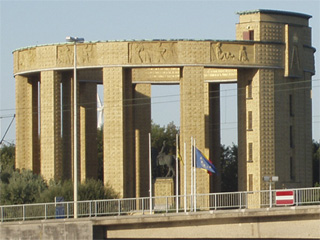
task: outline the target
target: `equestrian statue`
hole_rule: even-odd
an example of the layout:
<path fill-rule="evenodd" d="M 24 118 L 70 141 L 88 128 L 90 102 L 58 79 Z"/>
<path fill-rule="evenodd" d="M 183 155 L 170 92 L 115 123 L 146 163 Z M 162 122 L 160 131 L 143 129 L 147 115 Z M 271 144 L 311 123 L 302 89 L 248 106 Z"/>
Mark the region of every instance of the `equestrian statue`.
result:
<path fill-rule="evenodd" d="M 169 169 L 167 175 L 166 173 L 166 177 L 169 177 L 171 175 L 173 178 L 175 175 L 174 165 L 175 163 L 175 157 L 176 156 L 172 155 L 165 154 L 164 150 L 166 141 L 164 141 L 163 144 L 162 148 L 158 155 L 156 159 L 157 166 L 161 166 L 166 165 Z"/>

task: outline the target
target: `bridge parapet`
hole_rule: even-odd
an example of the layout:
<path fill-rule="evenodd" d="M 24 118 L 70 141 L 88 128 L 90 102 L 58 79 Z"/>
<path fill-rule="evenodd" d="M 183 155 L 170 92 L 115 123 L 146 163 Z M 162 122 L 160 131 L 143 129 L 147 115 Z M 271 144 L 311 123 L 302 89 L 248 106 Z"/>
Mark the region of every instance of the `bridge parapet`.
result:
<path fill-rule="evenodd" d="M 141 216 L 151 212 L 155 215 L 166 213 L 181 212 L 185 214 L 189 214 L 195 211 L 221 210 L 232 209 L 238 209 L 259 208 L 264 209 L 276 206 L 276 194 L 278 190 L 272 190 L 272 199 L 269 198 L 270 192 L 266 190 L 254 192 L 238 192 L 222 193 L 200 194 L 196 195 L 197 209 L 194 210 L 190 200 L 195 196 L 189 195 L 182 195 L 178 196 L 178 203 L 175 196 L 152 197 L 152 206 L 150 206 L 150 198 L 145 198 L 107 199 L 100 200 L 78 201 L 78 216 L 84 218 L 111 216 L 136 215 Z M 48 220 L 58 218 L 62 218 L 66 219 L 73 218 L 73 202 L 59 202 L 59 206 L 54 203 L 23 204 L 21 205 L 6 205 L 0 206 L 0 218 L 1 222 L 16 221 L 41 220 Z M 290 189 L 294 194 L 294 206 L 311 205 L 320 205 L 320 187 L 312 188 Z M 157 202 L 165 203 L 160 211 L 156 209 Z M 259 204 L 255 200 L 259 198 L 262 200 Z M 61 212 L 57 214 L 57 207 Z M 182 204 L 187 201 L 187 205 Z"/>
<path fill-rule="evenodd" d="M 319 239 L 320 235 L 319 225 L 320 221 L 319 217 L 320 211 L 320 206 L 305 206 L 301 207 L 295 207 L 256 209 L 228 210 L 211 211 L 183 214 L 169 214 L 122 216 L 118 216 L 95 218 L 61 219 L 41 221 L 33 221 L 0 223 L 0 234 L 2 239 L 17 239 L 27 236 L 31 239 L 93 239 L 140 238 L 150 239 L 159 238 L 167 239 L 186 238 L 215 238 L 220 239 L 227 238 L 231 239 L 248 238 L 258 239 L 261 238 L 268 239 L 272 238 L 291 239 Z"/>

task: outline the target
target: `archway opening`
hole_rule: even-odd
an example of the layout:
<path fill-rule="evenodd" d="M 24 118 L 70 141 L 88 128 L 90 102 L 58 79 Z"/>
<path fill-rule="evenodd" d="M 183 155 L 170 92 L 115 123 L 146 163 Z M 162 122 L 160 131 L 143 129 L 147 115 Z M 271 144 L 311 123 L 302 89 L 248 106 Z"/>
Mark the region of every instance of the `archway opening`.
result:
<path fill-rule="evenodd" d="M 237 107 L 238 109 L 237 98 L 237 83 L 227 83 L 225 84 L 220 84 L 220 107 L 221 135 L 221 144 L 228 146 L 232 146 L 233 144 L 238 145 L 238 112 Z"/>
<path fill-rule="evenodd" d="M 178 127 L 180 127 L 180 85 L 152 85 L 151 90 L 152 95 L 151 100 L 151 116 L 153 123 L 158 124 L 161 126 L 165 126 L 172 122 Z"/>
<path fill-rule="evenodd" d="M 151 133 L 152 141 L 152 151 L 153 161 L 156 161 L 158 154 L 162 151 L 164 155 L 169 155 L 176 156 L 176 142 L 175 135 L 179 133 L 180 125 L 180 85 L 152 85 L 151 90 L 151 103 L 152 135 Z M 153 177 L 165 177 L 174 174 L 173 171 L 168 168 L 168 165 L 162 165 L 162 161 L 154 162 L 156 167 L 154 167 L 153 172 Z"/>

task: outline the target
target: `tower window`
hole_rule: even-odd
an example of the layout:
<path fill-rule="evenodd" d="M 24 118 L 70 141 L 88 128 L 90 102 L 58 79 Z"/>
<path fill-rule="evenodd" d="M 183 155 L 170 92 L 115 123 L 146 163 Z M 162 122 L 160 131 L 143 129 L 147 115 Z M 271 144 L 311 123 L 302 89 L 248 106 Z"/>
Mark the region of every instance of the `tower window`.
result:
<path fill-rule="evenodd" d="M 248 80 L 247 91 L 247 98 L 250 99 L 252 98 L 252 80 Z"/>
<path fill-rule="evenodd" d="M 243 34 L 243 40 L 252 40 L 253 42 L 254 38 L 254 30 L 250 30 L 248 31 L 244 31 Z"/>
<path fill-rule="evenodd" d="M 249 174 L 249 191 L 253 191 L 253 174 Z"/>
<path fill-rule="evenodd" d="M 292 157 L 290 157 L 290 179 L 293 180 L 294 180 L 294 162 Z"/>
<path fill-rule="evenodd" d="M 248 130 L 252 130 L 252 111 L 248 111 Z"/>
<path fill-rule="evenodd" d="M 293 126 L 290 126 L 290 147 L 293 148 L 294 148 L 293 132 Z"/>
<path fill-rule="evenodd" d="M 254 40 L 254 31 L 253 30 L 249 30 L 249 40 L 253 40 L 252 41 Z"/>
<path fill-rule="evenodd" d="M 289 96 L 289 108 L 290 116 L 294 116 L 293 109 L 293 97 L 291 93 Z"/>
<path fill-rule="evenodd" d="M 248 146 L 248 161 L 251 162 L 253 161 L 253 143 L 249 143 Z"/>

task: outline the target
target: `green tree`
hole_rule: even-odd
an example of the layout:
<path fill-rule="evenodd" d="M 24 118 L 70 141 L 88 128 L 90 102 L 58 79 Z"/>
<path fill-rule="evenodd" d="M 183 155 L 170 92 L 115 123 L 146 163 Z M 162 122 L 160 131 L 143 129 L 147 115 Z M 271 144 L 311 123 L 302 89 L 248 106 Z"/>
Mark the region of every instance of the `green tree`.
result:
<path fill-rule="evenodd" d="M 78 201 L 85 200 L 108 199 L 118 198 L 119 196 L 109 185 L 105 186 L 103 184 L 100 180 L 89 179 L 84 183 L 78 185 Z M 56 196 L 64 197 L 64 201 L 73 201 L 73 192 L 74 186 L 72 181 L 70 180 L 56 182 L 52 180 L 49 183 L 49 187 L 44 191 L 41 194 L 37 202 L 53 202 Z"/>
<path fill-rule="evenodd" d="M 97 129 L 97 148 L 98 166 L 98 179 L 102 181 L 103 183 L 103 169 L 104 171 L 103 164 L 103 127 L 99 128 L 101 129 Z"/>
<path fill-rule="evenodd" d="M 164 151 L 166 154 L 175 155 L 176 153 L 176 134 L 179 134 L 179 128 L 172 122 L 171 122 L 165 126 L 161 127 L 160 125 L 155 123 L 152 120 L 151 125 L 151 141 L 152 149 L 153 171 L 153 177 L 156 177 L 165 176 L 168 170 L 167 166 L 157 166 L 156 162 L 156 158 L 163 145 L 164 140 L 165 142 L 165 146 Z"/>
<path fill-rule="evenodd" d="M 11 145 L 3 145 L 0 149 L 0 172 L 12 172 L 14 169 L 15 151 L 15 145 L 13 144 L 9 144 Z"/>
<path fill-rule="evenodd" d="M 319 174 L 320 168 L 319 170 L 320 154 L 320 143 L 313 140 L 313 146 L 312 144 L 313 152 L 312 150 L 313 156 L 312 154 L 313 168 L 313 183 L 314 187 L 318 182 L 318 186 L 320 182 L 319 176 L 320 172 Z"/>
<path fill-rule="evenodd" d="M 163 145 L 163 142 L 166 141 L 166 143 L 165 152 L 168 153 L 175 154 L 176 146 L 176 134 L 179 134 L 179 128 L 172 122 L 171 122 L 165 126 L 162 127 L 158 124 L 154 124 L 152 120 L 151 127 L 151 132 L 152 140 L 151 138 L 152 146 L 152 147 L 160 151 Z"/>
<path fill-rule="evenodd" d="M 103 184 L 100 180 L 88 179 L 86 182 L 80 185 L 78 191 L 80 200 L 87 200 L 106 199 L 114 199 L 119 197 L 119 194 L 116 193 L 113 188 L 112 189 L 109 185 L 105 186 Z"/>
<path fill-rule="evenodd" d="M 237 191 L 238 189 L 238 148 L 237 146 L 233 144 L 230 148 L 230 146 L 221 145 L 221 159 L 220 157 L 221 163 L 221 188 L 223 192 L 230 192 Z"/>
<path fill-rule="evenodd" d="M 73 201 L 73 183 L 71 180 L 59 181 L 57 182 L 53 180 L 50 180 L 48 185 L 49 185 L 47 189 L 46 189 L 42 192 L 37 200 L 38 203 L 51 202 L 53 202 L 56 196 L 57 197 L 63 197 L 64 199 L 64 201 Z"/>
<path fill-rule="evenodd" d="M 40 196 L 41 192 L 47 189 L 47 185 L 41 176 L 34 174 L 29 170 L 23 170 L 21 171 L 16 171 L 12 172 L 12 173 L 8 179 L 8 183 L 2 182 L 0 183 L 1 191 L 1 204 L 19 204 L 34 203 Z"/>

